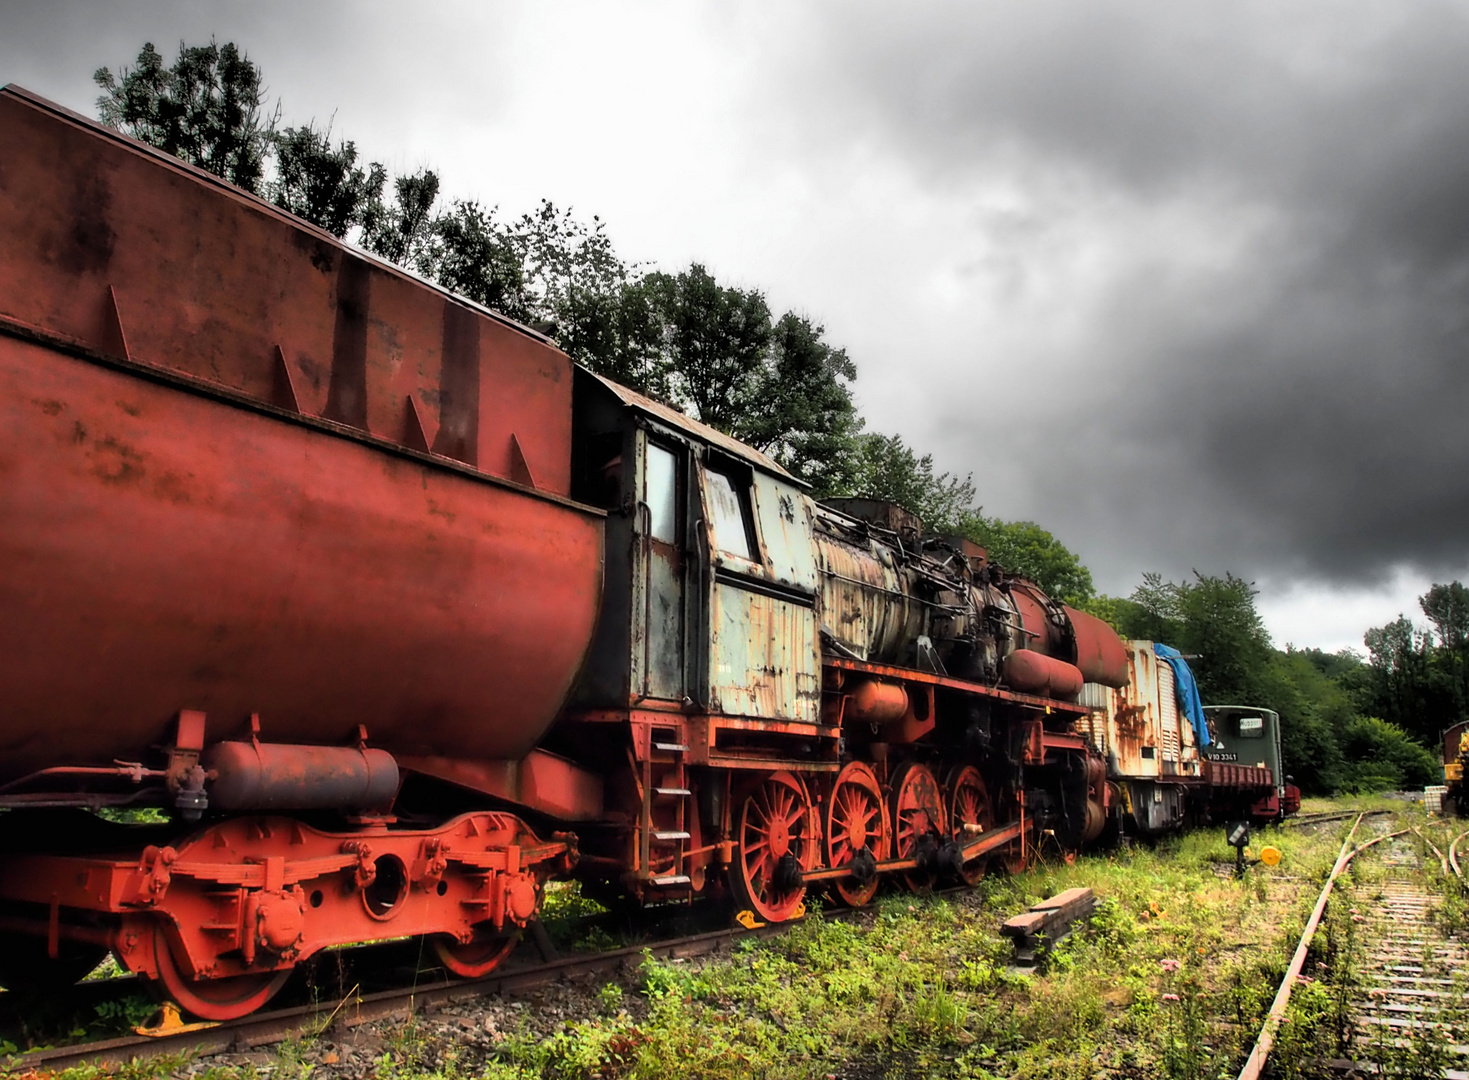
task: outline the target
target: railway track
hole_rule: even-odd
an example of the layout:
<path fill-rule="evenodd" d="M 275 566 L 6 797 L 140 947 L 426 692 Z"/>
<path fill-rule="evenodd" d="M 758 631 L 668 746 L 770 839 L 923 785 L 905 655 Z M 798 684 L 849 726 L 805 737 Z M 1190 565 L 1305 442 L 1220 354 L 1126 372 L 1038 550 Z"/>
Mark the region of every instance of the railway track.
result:
<path fill-rule="evenodd" d="M 1301 814 L 1286 818 L 1278 823 L 1279 827 L 1284 828 L 1301 827 L 1351 819 L 1360 815 L 1363 819 L 1393 814 L 1392 810 L 1361 811 L 1327 812 Z"/>
<path fill-rule="evenodd" d="M 1353 860 L 1368 851 L 1380 851 L 1389 876 L 1360 928 L 1366 941 L 1359 967 L 1366 977 L 1351 1002 L 1352 1038 L 1341 1059 L 1317 1061 L 1323 1072 L 1355 1070 L 1361 1075 L 1469 1077 L 1469 1056 L 1450 1063 L 1446 1055 L 1469 1055 L 1469 1028 L 1450 1026 L 1454 1003 L 1463 1001 L 1463 986 L 1455 972 L 1469 972 L 1469 943 L 1440 940 L 1432 916 L 1440 897 L 1425 885 L 1420 849 L 1402 832 L 1388 834 L 1386 822 L 1377 822 L 1384 834 L 1353 847 L 1366 815 L 1356 816 L 1270 1015 L 1272 1019 L 1240 1077 L 1247 1080 L 1264 1075 L 1272 1042 L 1336 882 Z M 758 927 L 724 926 L 606 951 L 536 961 L 530 941 L 493 975 L 473 981 L 447 980 L 437 971 L 408 976 L 405 986 L 368 982 L 373 964 L 413 972 L 413 950 L 407 945 L 380 947 L 374 953 L 397 961 L 363 959 L 348 972 L 346 986 L 361 972 L 362 983 L 314 1002 L 257 1013 L 234 1022 L 192 1026 L 150 1035 L 131 1035 L 33 1052 L 0 1061 L 0 1071 L 57 1071 L 81 1064 L 116 1066 L 138 1059 L 182 1053 L 205 1055 L 271 1046 L 293 1037 L 347 1032 L 376 1020 L 407 1020 L 413 1014 L 493 995 L 516 998 L 558 982 L 610 974 L 641 961 L 645 951 L 663 960 L 703 956 L 749 937 L 768 938 L 786 931 L 795 922 Z M 1446 844 L 1433 866 L 1458 875 L 1469 868 L 1469 832 Z M 1418 1068 L 1434 1053 L 1447 1061 L 1438 1072 L 1414 1072 L 1401 1063 L 1412 1060 Z M 109 989 L 84 984 L 78 992 L 100 1002 Z M 858 917 L 865 909 L 836 909 L 826 914 L 833 919 Z M 110 980 L 119 991 L 132 980 Z M 968 892 L 961 888 L 939 894 Z"/>
<path fill-rule="evenodd" d="M 430 969 L 427 981 L 419 971 L 408 983 L 365 993 L 359 984 L 347 993 L 289 1007 L 261 1011 L 234 1021 L 198 1024 L 38 1050 L 0 1060 L 0 1073 L 54 1072 L 81 1065 L 118 1066 L 143 1058 L 184 1053 L 203 1055 L 274 1045 L 293 1037 L 350 1029 L 379 1020 L 402 1020 L 428 1009 L 495 995 L 519 997 L 557 982 L 609 974 L 640 963 L 647 954 L 661 960 L 678 960 L 707 955 L 742 939 L 775 937 L 802 923 L 800 918 L 777 924 L 726 925 L 613 949 L 561 956 L 531 961 L 538 945 L 529 934 L 504 966 L 485 978 L 470 980 L 444 978 L 442 969 Z M 413 962 L 414 946 L 406 942 L 359 951 L 357 965 L 365 980 L 379 968 L 402 967 Z M 110 989 L 96 982 L 76 986 L 79 1000 L 96 1003 L 106 1000 Z M 833 908 L 822 913 L 827 920 L 857 919 L 871 911 L 867 908 Z M 967 886 L 933 890 L 932 897 L 949 898 L 972 892 Z M 131 977 L 104 981 L 123 992 L 131 989 Z M 709 923 L 711 906 L 683 921 Z M 659 924 L 635 922 L 627 927 L 633 934 Z M 593 916 L 586 924 L 599 926 L 603 920 Z"/>
<path fill-rule="evenodd" d="M 207 1024 L 190 1024 L 145 1035 L 131 1035 L 21 1054 L 0 1065 L 4 1072 L 57 1071 L 79 1065 L 118 1066 L 140 1058 L 187 1052 L 205 1054 L 276 1044 L 295 1035 L 320 1033 L 334 1026 L 349 1029 L 372 1021 L 407 1017 L 426 1008 L 493 995 L 520 995 L 561 980 L 613 972 L 626 965 L 639 963 L 646 952 L 659 959 L 677 959 L 705 955 L 744 937 L 766 938 L 781 933 L 795 923 L 762 925 L 752 929 L 736 926 L 620 948 L 506 967 L 485 978 L 469 981 L 438 978 L 370 993 L 350 992 L 342 998 L 255 1013 L 235 1021 Z M 840 917 L 840 911 L 826 917 Z"/>
<path fill-rule="evenodd" d="M 1455 837 L 1446 855 L 1419 833 L 1420 847 L 1405 830 L 1382 834 L 1354 847 L 1350 846 L 1365 815 L 1359 815 L 1348 834 L 1337 862 L 1324 887 L 1252 1053 L 1240 1073 L 1240 1080 L 1256 1080 L 1265 1074 L 1273 1045 L 1317 930 L 1340 877 L 1353 861 L 1374 848 L 1385 874 L 1382 882 L 1347 912 L 1355 926 L 1347 940 L 1360 939 L 1357 949 L 1345 959 L 1358 973 L 1342 982 L 1342 1007 L 1339 1014 L 1341 1056 L 1315 1062 L 1323 1074 L 1469 1080 L 1469 940 L 1461 929 L 1446 932 L 1439 912 L 1445 899 L 1434 873 L 1441 870 L 1446 887 L 1462 891 L 1466 881 L 1459 851 L 1469 832 Z M 1438 856 L 1433 867 L 1423 855 L 1426 847 Z"/>

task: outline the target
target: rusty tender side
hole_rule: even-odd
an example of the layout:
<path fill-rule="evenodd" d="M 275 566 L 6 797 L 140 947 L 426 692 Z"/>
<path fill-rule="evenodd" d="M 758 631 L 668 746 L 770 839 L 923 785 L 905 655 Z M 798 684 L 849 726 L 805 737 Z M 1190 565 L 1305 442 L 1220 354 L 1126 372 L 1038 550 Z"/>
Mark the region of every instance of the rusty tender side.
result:
<path fill-rule="evenodd" d="M 108 952 L 200 1017 L 228 1019 L 263 1005 L 301 961 L 332 945 L 422 934 L 446 968 L 469 977 L 493 969 L 538 910 L 546 881 L 575 874 L 596 895 L 645 903 L 729 892 L 752 919 L 790 919 L 813 887 L 865 904 L 885 877 L 919 890 L 946 875 L 976 881 L 993 859 L 1022 868 L 1043 846 L 1070 855 L 1139 802 L 1117 770 L 1145 773 L 1128 688 L 1159 686 L 1107 625 L 1002 572 L 965 540 L 929 536 L 899 507 L 857 499 L 819 505 L 771 459 L 658 403 L 577 368 L 543 336 L 361 253 L 217 179 L 12 87 L 0 90 L 0 703 L 0 983 L 40 988 L 78 978 Z M 1152 766 L 1182 782 L 1208 785 L 1208 769 L 1180 733 Z M 152 822 L 122 824 L 116 812 L 143 808 Z"/>

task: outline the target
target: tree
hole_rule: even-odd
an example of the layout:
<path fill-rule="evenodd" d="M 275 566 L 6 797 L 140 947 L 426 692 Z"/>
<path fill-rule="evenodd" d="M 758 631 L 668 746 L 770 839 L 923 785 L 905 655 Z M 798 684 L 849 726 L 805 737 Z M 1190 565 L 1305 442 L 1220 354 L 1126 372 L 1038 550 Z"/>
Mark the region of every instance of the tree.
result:
<path fill-rule="evenodd" d="M 960 478 L 947 472 L 936 473 L 932 454 L 918 455 L 900 436 L 870 433 L 857 436 L 855 467 L 850 494 L 893 502 L 918 515 L 929 534 L 954 533 L 965 514 L 972 511 L 975 495 L 972 476 Z"/>
<path fill-rule="evenodd" d="M 1166 582 L 1157 573 L 1148 573 L 1130 598 L 1135 606 L 1126 610 L 1125 636 L 1168 643 L 1197 659 L 1190 660 L 1204 701 L 1211 703 L 1261 703 L 1257 695 L 1259 678 L 1272 652 L 1269 637 L 1254 604 L 1256 593 L 1253 584 L 1227 572 L 1223 578 L 1196 573 L 1192 582 Z"/>
<path fill-rule="evenodd" d="M 273 138 L 277 177 L 265 185 L 266 194 L 276 205 L 342 238 L 352 227 L 363 224 L 374 205 L 380 205 L 387 174 L 381 165 L 373 162 L 366 170 L 357 166 L 357 148 L 352 141 L 340 141 L 333 147 L 330 138 L 330 127 L 318 132 L 313 122 L 297 127 L 286 128 Z"/>
<path fill-rule="evenodd" d="M 995 517 L 988 517 L 977 511 L 962 517 L 959 530 L 969 539 L 985 547 L 990 560 L 1007 570 L 1035 581 L 1051 596 L 1073 606 L 1083 605 L 1093 597 L 1095 591 L 1090 573 L 1077 556 L 1045 529 L 1031 521 L 1007 522 Z"/>
<path fill-rule="evenodd" d="M 663 347 L 664 328 L 659 291 L 641 278 L 629 281 L 610 293 L 587 289 L 571 289 L 558 312 L 556 331 L 557 342 L 572 358 L 588 368 L 634 390 L 664 401 L 673 400 L 672 367 Z"/>
<path fill-rule="evenodd" d="M 560 210 L 549 200 L 543 200 L 534 212 L 524 214 L 507 234 L 518 251 L 531 304 L 545 320 L 559 322 L 576 297 L 617 295 L 630 279 L 631 269 L 616 255 L 601 218 L 593 216 L 590 225 L 576 218 L 571 208 Z"/>
<path fill-rule="evenodd" d="M 856 473 L 856 436 L 861 426 L 848 383 L 856 377 L 856 368 L 845 351 L 824 340 L 825 328 L 789 311 L 774 325 L 769 352 L 751 377 L 749 389 L 736 395 L 749 403 L 732 426 L 732 434 L 771 456 L 794 474 L 812 484 L 818 497 L 848 487 Z"/>
<path fill-rule="evenodd" d="M 403 266 L 415 268 L 429 252 L 436 221 L 432 211 L 440 189 L 440 180 L 436 172 L 426 168 L 414 173 L 395 178 L 393 184 L 394 200 L 390 205 L 378 197 L 368 202 L 362 213 L 363 245 L 375 254 Z"/>
<path fill-rule="evenodd" d="M 1429 750 L 1412 740 L 1401 727 L 1375 717 L 1358 717 L 1347 725 L 1343 735 L 1343 750 L 1350 762 L 1343 785 L 1357 793 L 1425 786 L 1441 779 L 1441 764 Z"/>
<path fill-rule="evenodd" d="M 461 200 L 453 203 L 450 209 L 434 219 L 425 240 L 415 252 L 418 271 L 447 288 L 476 302 L 522 321 L 531 321 L 535 316 L 526 293 L 523 265 L 518 250 L 509 234 L 495 219 L 494 208 L 487 210 L 478 202 Z"/>
<path fill-rule="evenodd" d="M 93 80 L 104 91 L 96 102 L 102 122 L 221 177 L 252 193 L 258 193 L 264 176 L 265 162 L 275 118 L 262 115 L 265 98 L 262 72 L 232 41 L 220 47 L 213 39 L 208 46 L 180 46 L 177 61 L 169 68 L 151 42 L 144 44 L 133 68 L 121 67 L 117 76 L 105 66 L 94 71 Z"/>
<path fill-rule="evenodd" d="M 1335 681 L 1323 675 L 1302 653 L 1273 651 L 1259 674 L 1251 703 L 1272 709 L 1281 717 L 1282 756 L 1285 769 L 1306 794 L 1329 794 L 1346 782 L 1346 763 L 1340 745 L 1340 733 L 1345 725 L 1358 719 L 1352 701 Z"/>
<path fill-rule="evenodd" d="M 658 301 L 665 327 L 664 336 L 673 393 L 702 423 L 730 433 L 752 408 L 759 407 L 752 390 L 772 334 L 770 313 L 762 292 L 722 286 L 697 262 L 675 276 L 657 272 L 647 277 Z"/>
<path fill-rule="evenodd" d="M 1433 584 L 1427 594 L 1419 598 L 1420 607 L 1433 625 L 1438 635 L 1440 646 L 1454 650 L 1463 650 L 1469 642 L 1469 589 L 1456 580 L 1448 584 Z"/>

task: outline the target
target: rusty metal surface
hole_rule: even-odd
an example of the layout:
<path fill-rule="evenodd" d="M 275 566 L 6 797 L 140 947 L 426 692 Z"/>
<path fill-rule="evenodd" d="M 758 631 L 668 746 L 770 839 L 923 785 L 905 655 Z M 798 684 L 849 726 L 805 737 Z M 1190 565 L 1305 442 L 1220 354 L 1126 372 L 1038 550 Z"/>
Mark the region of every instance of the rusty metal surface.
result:
<path fill-rule="evenodd" d="M 820 717 L 820 686 L 819 661 L 813 646 L 818 639 L 814 610 L 730 584 L 715 582 L 710 612 L 711 633 L 710 710 L 732 715 L 817 724 Z"/>
<path fill-rule="evenodd" d="M 1151 642 L 1133 641 L 1126 643 L 1127 678 L 1125 687 L 1110 690 L 1089 681 L 1080 698 L 1092 708 L 1086 729 L 1094 745 L 1108 756 L 1108 774 L 1114 778 L 1142 779 L 1173 778 L 1192 780 L 1202 775 L 1200 757 L 1193 729 L 1178 707 L 1171 670 L 1155 656 Z"/>
<path fill-rule="evenodd" d="M 441 756 L 402 758 L 402 767 L 570 821 L 595 819 L 604 811 L 604 781 L 602 776 L 557 755 L 538 749 L 519 760 L 501 761 L 483 761 Z"/>
<path fill-rule="evenodd" d="M 644 645 L 639 665 L 643 696 L 678 701 L 685 697 L 686 643 L 685 568 L 686 488 L 687 454 L 683 447 L 663 446 L 645 437 L 640 439 L 642 488 L 639 520 L 634 526 L 641 543 L 636 562 L 642 571 L 633 593 L 641 599 L 641 606 L 634 614 L 633 640 Z"/>
<path fill-rule="evenodd" d="M 700 467 L 705 526 L 704 548 L 710 556 L 710 588 L 707 601 L 707 707 L 712 713 L 814 724 L 820 720 L 820 636 L 814 608 L 817 579 L 807 498 L 788 481 L 754 470 L 743 475 Z M 728 534 L 732 531 L 747 540 L 742 554 Z M 714 504 L 723 498 L 721 511 Z"/>
<path fill-rule="evenodd" d="M 490 474 L 565 495 L 569 489 L 571 362 L 544 338 L 359 251 L 268 204 L 171 157 L 12 87 L 0 89 L 0 255 L 0 314 L 97 350 L 205 379 L 257 399 L 462 461 Z"/>
<path fill-rule="evenodd" d="M 446 933 L 468 942 L 477 929 L 522 927 L 537 914 L 540 887 L 552 872 L 566 873 L 577 857 L 573 838 L 559 833 L 544 843 L 512 814 L 467 813 L 432 829 L 326 832 L 287 818 L 264 816 L 228 819 L 133 855 L 63 856 L 12 854 L 0 864 L 0 895 L 65 911 L 50 933 L 59 938 L 92 941 L 100 928 L 123 966 L 139 975 L 163 982 L 172 996 L 204 1019 L 228 1019 L 260 1005 L 217 1000 L 211 1010 L 206 989 L 211 980 L 233 978 L 266 988 L 298 962 L 326 947 L 395 936 Z M 23 918 L 9 918 L 7 929 L 46 935 L 46 922 L 27 927 Z M 203 991 L 198 1003 L 179 997 L 193 988 Z"/>
<path fill-rule="evenodd" d="M 1128 677 L 1128 665 L 1126 649 L 1116 632 L 1103 620 L 1069 606 L 1063 608 L 1070 621 L 1074 638 L 1075 663 L 1087 681 L 1117 688 L 1125 687 Z"/>
<path fill-rule="evenodd" d="M 602 515 L 563 498 L 569 469 L 569 361 L 535 337 L 471 310 L 389 268 L 368 266 L 363 410 L 350 406 L 332 365 L 343 268 L 354 256 L 271 208 L 118 137 L 4 90 L 0 103 L 0 493 L 0 674 L 8 696 L 0 731 L 0 780 L 56 764 L 135 759 L 166 737 L 180 707 L 207 713 L 210 740 L 233 734 L 256 711 L 272 741 L 345 743 L 362 723 L 373 742 L 393 750 L 505 758 L 527 753 L 554 717 L 587 650 L 601 585 Z M 473 380 L 499 419 L 479 421 L 475 468 L 399 441 L 409 395 L 429 445 L 467 414 L 446 347 L 472 334 L 478 359 Z M 511 474 L 511 415 L 522 468 L 542 492 L 479 474 Z M 301 416 L 279 405 L 288 386 Z"/>
<path fill-rule="evenodd" d="M 8 701 L 0 732 L 4 779 L 53 764 L 135 758 L 165 735 L 169 720 L 183 706 L 208 713 L 210 739 L 233 734 L 250 713 L 261 713 L 265 736 L 275 741 L 341 743 L 364 723 L 373 742 L 396 752 L 452 748 L 466 756 L 513 757 L 528 752 L 552 720 L 577 670 L 591 632 L 600 585 L 602 532 L 599 515 L 285 423 L 0 335 L 0 609 L 0 666 Z"/>
<path fill-rule="evenodd" d="M 626 405 L 655 419 L 660 423 L 687 434 L 697 442 L 718 448 L 731 456 L 756 466 L 795 485 L 802 483 L 771 458 L 721 432 L 679 412 L 671 407 L 598 375 L 589 373 Z"/>
<path fill-rule="evenodd" d="M 210 805 L 227 811 L 301 809 L 387 810 L 396 796 L 400 780 L 397 764 L 389 753 L 377 748 L 321 747 L 224 740 L 211 746 L 201 763 L 216 774 L 209 786 Z"/>
<path fill-rule="evenodd" d="M 830 498 L 823 500 L 823 505 L 854 518 L 877 525 L 896 534 L 909 544 L 915 546 L 922 535 L 922 523 L 918 516 L 900 505 L 889 501 L 865 498 Z M 983 559 L 983 548 L 978 553 Z"/>
<path fill-rule="evenodd" d="M 883 663 L 900 663 L 906 660 L 913 641 L 925 630 L 925 606 L 906 591 L 905 582 L 886 547 L 871 541 L 864 547 L 846 538 L 823 533 L 816 536 L 816 552 L 821 572 L 821 614 L 823 628 L 857 659 Z"/>
<path fill-rule="evenodd" d="M 801 492 L 783 480 L 756 472 L 753 477 L 753 506 L 759 542 L 762 550 L 764 569 L 773 582 L 814 596 L 819 584 L 811 516 L 813 503 Z"/>
<path fill-rule="evenodd" d="M 1064 700 L 1076 699 L 1083 686 L 1082 673 L 1073 665 L 1028 649 L 1017 649 L 1007 657 L 1003 669 L 1005 682 L 1016 690 Z"/>
<path fill-rule="evenodd" d="M 1055 700 L 939 675 L 895 666 L 863 662 L 847 658 L 827 656 L 823 661 L 826 667 L 844 671 L 857 672 L 888 679 L 901 680 L 908 683 L 934 686 L 1028 706 L 1042 712 L 1048 708 L 1054 712 L 1081 716 L 1088 712 L 1086 705 Z"/>

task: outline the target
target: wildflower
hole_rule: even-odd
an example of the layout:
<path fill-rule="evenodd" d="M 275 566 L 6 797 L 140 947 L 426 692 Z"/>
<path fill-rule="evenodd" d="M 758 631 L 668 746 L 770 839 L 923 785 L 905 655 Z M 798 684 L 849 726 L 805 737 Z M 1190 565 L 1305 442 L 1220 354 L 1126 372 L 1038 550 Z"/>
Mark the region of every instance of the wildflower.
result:
<path fill-rule="evenodd" d="M 1299 973 L 1296 978 L 1298 984 L 1309 984 L 1315 981 L 1313 978 Z"/>
<path fill-rule="evenodd" d="M 1177 971 L 1181 965 L 1181 961 L 1172 958 L 1160 960 L 1160 965 L 1164 971 L 1169 972 Z"/>
<path fill-rule="evenodd" d="M 1168 1002 L 1176 1002 L 1180 1000 L 1179 995 L 1171 993 L 1166 993 L 1161 996 L 1161 1000 Z"/>

